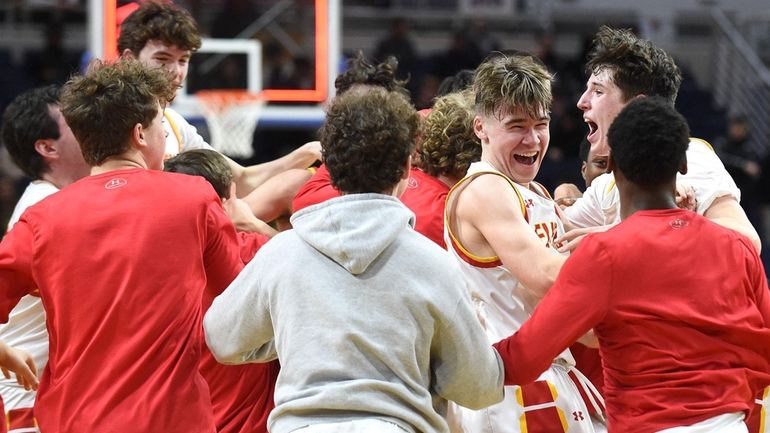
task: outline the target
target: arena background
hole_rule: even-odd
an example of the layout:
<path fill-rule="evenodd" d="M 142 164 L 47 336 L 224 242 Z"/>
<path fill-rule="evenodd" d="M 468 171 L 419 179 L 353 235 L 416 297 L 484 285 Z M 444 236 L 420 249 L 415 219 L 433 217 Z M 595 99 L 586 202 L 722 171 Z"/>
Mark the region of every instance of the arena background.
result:
<path fill-rule="evenodd" d="M 417 108 L 429 107 L 441 80 L 461 69 L 473 69 L 489 51 L 516 49 L 534 52 L 557 74 L 550 149 L 538 179 L 550 188 L 565 180 L 583 186 L 579 174 L 578 146 L 587 129 L 575 104 L 584 86 L 583 59 L 591 36 L 601 24 L 630 28 L 673 54 L 685 76 L 676 106 L 689 121 L 693 135 L 708 140 L 719 150 L 742 143 L 746 155 L 762 169 L 760 175 L 747 175 L 740 166 L 731 169 L 744 194 L 743 206 L 766 242 L 770 225 L 770 44 L 770 1 L 758 0 L 369 0 L 174 0 L 194 14 L 206 39 L 226 40 L 223 48 L 194 55 L 186 87 L 177 107 L 195 123 L 204 138 L 210 136 L 194 93 L 204 89 L 264 89 L 271 100 L 261 112 L 252 141 L 253 154 L 239 162 L 250 164 L 273 159 L 314 138 L 323 118 L 323 102 L 333 96 L 333 78 L 356 51 L 380 60 L 390 53 L 397 56 Z M 119 0 L 0 0 L 0 111 L 24 89 L 50 83 L 61 83 L 84 67 L 92 56 L 109 56 L 110 11 L 126 2 Z M 0 222 L 3 227 L 27 181 L 2 149 L 0 156 Z M 740 137 L 730 123 L 745 119 L 748 135 Z M 256 56 L 239 49 L 244 43 L 259 46 Z M 249 79 L 246 64 L 256 60 L 257 70 Z"/>

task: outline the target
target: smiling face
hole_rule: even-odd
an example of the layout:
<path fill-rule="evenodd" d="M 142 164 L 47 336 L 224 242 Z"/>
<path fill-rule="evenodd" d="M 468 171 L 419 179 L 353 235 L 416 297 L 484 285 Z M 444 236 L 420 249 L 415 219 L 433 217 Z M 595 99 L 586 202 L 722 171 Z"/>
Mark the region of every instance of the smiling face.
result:
<path fill-rule="evenodd" d="M 180 87 L 184 81 L 188 72 L 190 58 L 192 54 L 190 50 L 183 50 L 174 45 L 170 45 L 160 40 L 153 39 L 148 41 L 137 55 L 126 49 L 128 55 L 133 55 L 142 63 L 147 66 L 154 67 L 161 67 L 172 73 L 173 77 L 173 83 L 176 88 Z"/>
<path fill-rule="evenodd" d="M 487 162 L 517 183 L 527 186 L 536 176 L 548 147 L 550 138 L 549 128 L 550 116 L 544 113 L 536 118 L 531 117 L 522 110 L 514 110 L 505 114 L 501 117 L 490 115 L 476 116 L 474 120 L 474 129 L 482 144 L 482 160 Z"/>
<path fill-rule="evenodd" d="M 589 128 L 587 139 L 591 145 L 591 150 L 595 155 L 609 155 L 609 146 L 607 142 L 607 133 L 613 121 L 627 103 L 620 89 L 612 80 L 612 70 L 605 68 L 597 72 L 593 73 L 588 80 L 586 90 L 581 96 L 577 104 L 578 108 L 583 111 L 583 117 Z"/>

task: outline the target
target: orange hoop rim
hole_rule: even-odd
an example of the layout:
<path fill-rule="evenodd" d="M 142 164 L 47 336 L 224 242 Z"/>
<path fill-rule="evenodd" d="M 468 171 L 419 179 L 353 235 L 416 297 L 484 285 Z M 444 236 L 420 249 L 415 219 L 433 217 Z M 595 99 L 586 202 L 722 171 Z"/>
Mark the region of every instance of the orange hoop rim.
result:
<path fill-rule="evenodd" d="M 196 92 L 195 95 L 201 103 L 203 105 L 210 109 L 220 111 L 232 106 L 242 104 L 264 104 L 268 102 L 261 93 L 255 93 L 247 90 L 233 89 L 209 89 Z"/>

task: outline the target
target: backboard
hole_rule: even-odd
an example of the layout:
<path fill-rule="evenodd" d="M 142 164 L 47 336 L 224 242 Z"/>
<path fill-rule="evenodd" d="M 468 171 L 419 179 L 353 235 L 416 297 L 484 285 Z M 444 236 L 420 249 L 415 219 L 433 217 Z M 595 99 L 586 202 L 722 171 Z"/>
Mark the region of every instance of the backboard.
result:
<path fill-rule="evenodd" d="M 340 0 L 280 0 L 252 2 L 247 0 L 239 3 L 247 3 L 254 8 L 254 20 L 242 29 L 233 28 L 238 34 L 212 38 L 207 35 L 213 28 L 209 19 L 219 11 L 205 10 L 194 14 L 204 37 L 202 48 L 192 57 L 187 82 L 174 103 L 174 108 L 194 122 L 201 114 L 194 92 L 201 89 L 241 88 L 260 93 L 262 98 L 268 102 L 260 117 L 260 125 L 308 127 L 318 126 L 323 120 L 322 104 L 333 95 L 340 55 Z M 117 57 L 117 20 L 118 0 L 89 0 L 89 48 L 96 57 L 109 59 Z M 292 66 L 307 72 L 296 81 L 275 79 L 284 65 L 275 65 L 288 59 L 297 62 L 302 61 L 301 66 Z M 235 70 L 242 77 L 229 82 L 223 79 L 228 70 Z M 221 1 L 207 4 L 227 5 L 231 2 Z M 183 0 L 174 1 L 184 7 Z M 292 69 L 290 64 L 283 69 Z M 302 25 L 292 25 L 296 21 Z"/>

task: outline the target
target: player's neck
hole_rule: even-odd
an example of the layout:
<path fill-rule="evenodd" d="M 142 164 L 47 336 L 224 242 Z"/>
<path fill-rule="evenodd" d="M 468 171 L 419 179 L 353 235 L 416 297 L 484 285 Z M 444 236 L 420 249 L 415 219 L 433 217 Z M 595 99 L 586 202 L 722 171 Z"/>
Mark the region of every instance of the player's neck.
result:
<path fill-rule="evenodd" d="M 105 173 L 110 171 L 140 168 L 148 169 L 148 167 L 144 164 L 134 159 L 121 156 L 118 156 L 109 158 L 100 165 L 92 167 L 91 175 L 95 175 Z"/>
<path fill-rule="evenodd" d="M 657 188 L 653 190 L 645 189 L 633 184 L 629 184 L 619 188 L 620 195 L 621 219 L 625 219 L 637 211 L 649 210 L 672 209 L 677 208 L 674 195 L 675 193 L 673 186 L 670 190 L 666 188 Z"/>
<path fill-rule="evenodd" d="M 61 173 L 52 170 L 43 174 L 39 180 L 49 183 L 58 189 L 62 189 L 75 181 L 71 176 L 67 176 Z"/>

